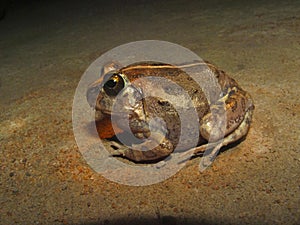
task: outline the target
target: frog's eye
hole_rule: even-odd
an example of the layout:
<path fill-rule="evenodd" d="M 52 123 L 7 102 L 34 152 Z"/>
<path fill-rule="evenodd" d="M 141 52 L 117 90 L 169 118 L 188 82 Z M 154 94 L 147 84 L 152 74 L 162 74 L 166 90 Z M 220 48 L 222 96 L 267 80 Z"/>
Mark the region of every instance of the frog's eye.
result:
<path fill-rule="evenodd" d="M 123 89 L 125 85 L 125 80 L 124 82 L 123 76 L 122 78 L 119 74 L 115 74 L 107 80 L 103 87 L 107 95 L 111 96 L 115 96 Z"/>

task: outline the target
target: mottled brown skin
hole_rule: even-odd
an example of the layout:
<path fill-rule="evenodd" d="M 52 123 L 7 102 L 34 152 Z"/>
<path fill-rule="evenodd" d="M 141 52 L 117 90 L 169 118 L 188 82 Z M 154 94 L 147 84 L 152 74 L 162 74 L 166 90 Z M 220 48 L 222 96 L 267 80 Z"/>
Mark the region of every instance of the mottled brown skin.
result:
<path fill-rule="evenodd" d="M 109 69 L 97 81 L 91 84 L 87 92 L 87 98 L 90 105 L 107 117 L 111 114 L 117 115 L 117 125 L 120 130 L 128 130 L 125 125 L 129 123 L 130 132 L 142 142 L 136 151 L 137 144 L 132 143 L 131 148 L 121 148 L 115 151 L 114 155 L 119 155 L 136 162 L 157 161 L 169 156 L 177 146 L 179 150 L 184 150 L 189 153 L 196 155 L 202 152 L 207 148 L 213 148 L 217 150 L 226 145 L 240 139 L 246 135 L 249 128 L 254 107 L 250 95 L 239 87 L 235 80 L 231 78 L 223 71 L 219 70 L 212 64 L 201 62 L 177 66 L 152 62 L 142 62 L 122 68 L 118 65 L 118 70 Z M 178 144 L 180 135 L 181 123 L 188 127 L 198 123 L 199 134 L 196 138 L 192 130 L 185 129 L 185 139 Z M 188 118 L 193 118 L 191 107 L 196 111 L 197 118 L 192 121 L 188 119 L 180 121 L 178 109 Z M 117 95 L 122 96 L 121 101 L 112 108 Z M 166 123 L 162 125 L 161 120 L 150 120 L 159 117 Z M 152 78 L 151 82 L 140 78 Z M 197 138 L 197 147 L 192 145 Z M 216 127 L 215 123 L 224 127 Z M 177 85 L 173 87 L 170 82 Z M 112 68 L 112 64 L 108 65 Z"/>

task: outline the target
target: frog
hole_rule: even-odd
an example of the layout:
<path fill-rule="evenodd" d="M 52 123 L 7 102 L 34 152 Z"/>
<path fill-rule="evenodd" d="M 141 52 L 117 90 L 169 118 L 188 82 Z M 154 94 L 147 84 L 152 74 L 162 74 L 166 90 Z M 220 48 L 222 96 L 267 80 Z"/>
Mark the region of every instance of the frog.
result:
<path fill-rule="evenodd" d="M 180 145 L 179 151 L 194 157 L 202 155 L 206 149 L 211 149 L 215 152 L 228 145 L 243 140 L 246 136 L 249 130 L 254 109 L 254 103 L 249 93 L 242 89 L 236 81 L 225 72 L 208 61 L 197 61 L 177 65 L 163 62 L 145 61 L 123 66 L 117 62 L 110 62 L 103 66 L 100 77 L 90 84 L 87 88 L 86 96 L 88 104 L 95 110 L 95 118 L 100 138 L 109 140 L 119 134 L 129 132 L 133 135 L 135 142 L 124 145 L 117 141 L 112 141 L 113 157 L 121 157 L 136 163 L 158 162 L 174 154 L 174 150 Z M 180 138 L 182 125 L 191 123 L 198 131 L 186 129 L 183 144 Z M 181 122 L 177 106 L 181 107 L 183 113 L 187 119 Z M 148 78 L 162 78 L 149 83 L 144 81 Z M 190 75 L 187 71 L 195 71 L 198 79 Z M 151 93 L 146 95 L 146 90 Z M 176 86 L 164 82 L 170 82 Z M 120 101 L 118 96 L 122 96 Z M 112 121 L 112 117 L 117 118 Z M 218 125 L 223 128 L 218 129 Z M 113 129 L 114 125 L 118 129 Z M 190 101 L 192 104 L 185 103 Z M 189 110 L 192 106 L 193 110 Z M 188 113 L 195 115 L 194 117 Z"/>

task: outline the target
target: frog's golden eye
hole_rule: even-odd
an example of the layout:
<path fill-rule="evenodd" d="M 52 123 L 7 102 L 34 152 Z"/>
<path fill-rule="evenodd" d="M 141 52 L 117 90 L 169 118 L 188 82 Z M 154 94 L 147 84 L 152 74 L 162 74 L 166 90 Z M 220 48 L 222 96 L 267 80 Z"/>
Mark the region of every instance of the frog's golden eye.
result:
<path fill-rule="evenodd" d="M 124 88 L 125 84 L 125 82 L 123 78 L 118 74 L 114 74 L 109 80 L 107 80 L 103 87 L 107 95 L 111 96 L 115 96 Z"/>

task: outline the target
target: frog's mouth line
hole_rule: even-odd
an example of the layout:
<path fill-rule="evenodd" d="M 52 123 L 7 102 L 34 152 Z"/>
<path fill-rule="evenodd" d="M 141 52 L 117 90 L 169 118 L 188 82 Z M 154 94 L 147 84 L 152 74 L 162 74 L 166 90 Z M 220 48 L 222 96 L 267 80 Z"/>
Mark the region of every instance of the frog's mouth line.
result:
<path fill-rule="evenodd" d="M 113 113 L 109 110 L 102 109 L 100 110 L 96 110 L 97 113 L 97 111 L 102 113 L 103 114 L 107 116 L 111 116 L 112 114 Z"/>
<path fill-rule="evenodd" d="M 92 109 L 94 112 L 94 120 L 96 121 L 100 121 L 104 119 L 105 118 L 109 118 L 111 117 L 111 113 L 110 111 L 98 110 L 92 107 Z"/>
<path fill-rule="evenodd" d="M 128 114 L 119 112 L 113 112 L 109 110 L 105 110 L 104 109 L 100 110 L 95 110 L 95 114 L 98 115 L 96 114 L 101 114 L 103 118 L 104 117 L 113 117 L 119 119 L 128 119 Z"/>

